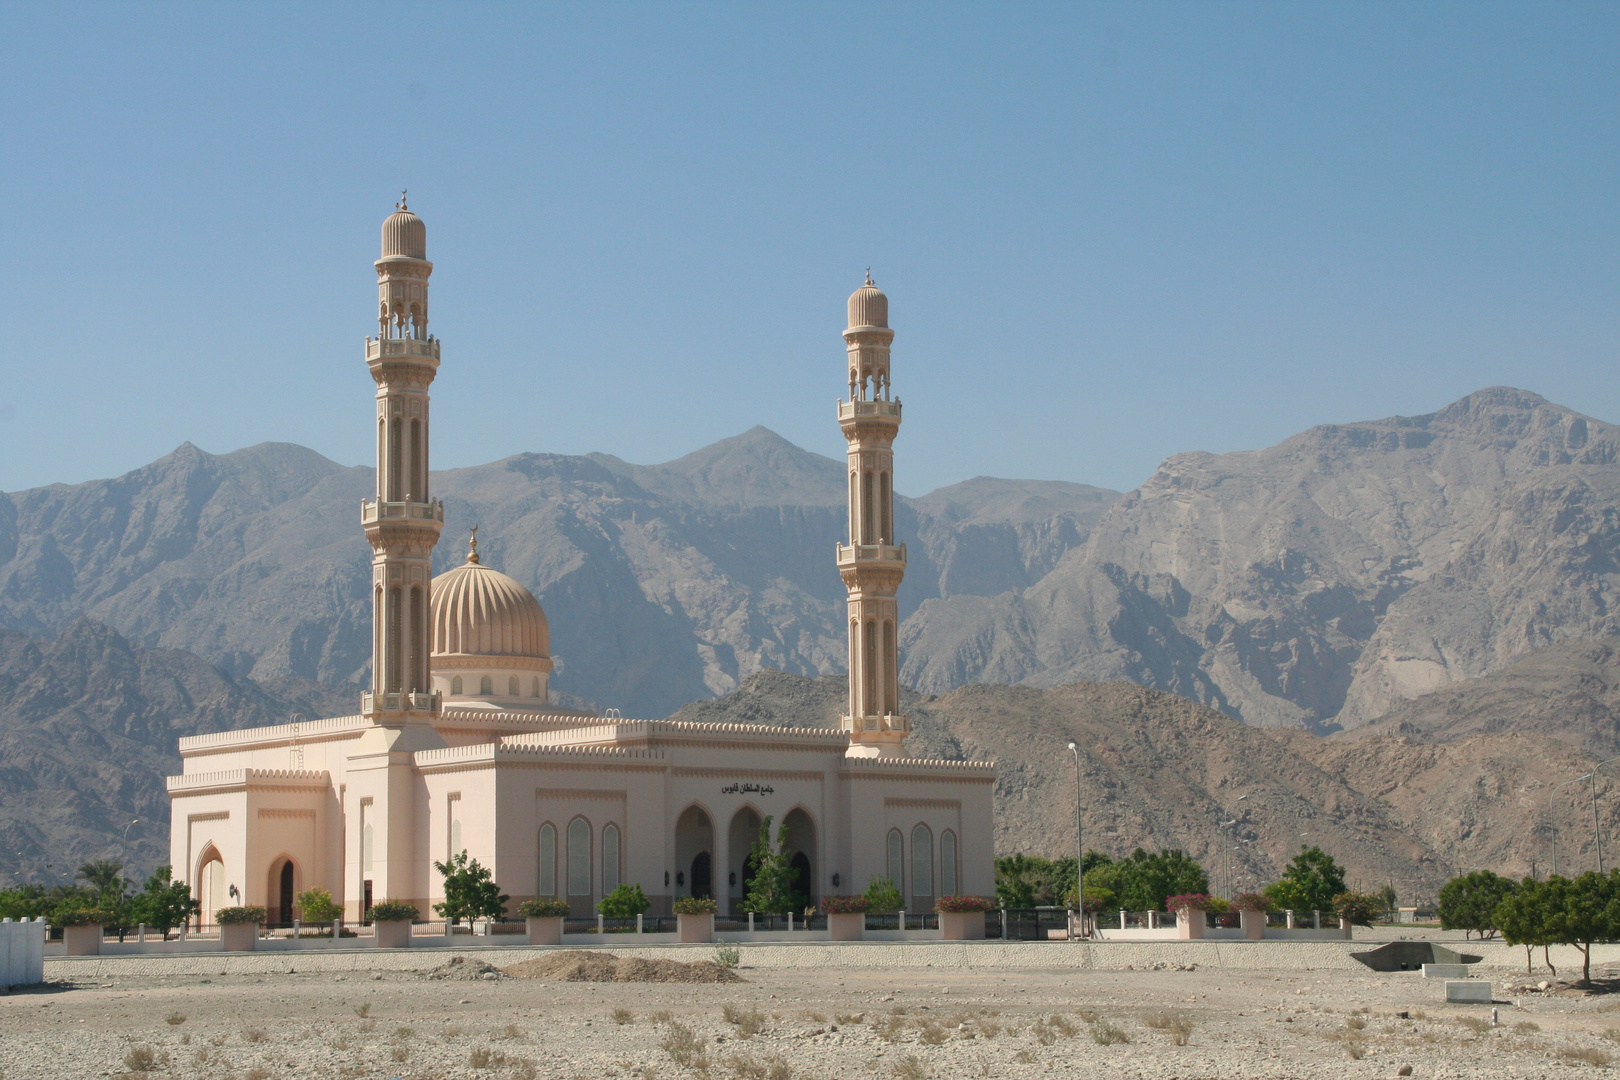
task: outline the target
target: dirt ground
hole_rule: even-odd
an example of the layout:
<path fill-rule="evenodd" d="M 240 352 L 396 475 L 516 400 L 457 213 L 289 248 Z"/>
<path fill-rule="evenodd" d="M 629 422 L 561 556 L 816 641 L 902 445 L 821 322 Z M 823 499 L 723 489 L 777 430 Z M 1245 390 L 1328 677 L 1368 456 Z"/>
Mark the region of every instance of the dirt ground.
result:
<path fill-rule="evenodd" d="M 644 1080 L 804 1080 L 980 1077 L 1313 1078 L 1412 1077 L 1518 1077 L 1612 1075 L 1607 1063 L 1620 1060 L 1620 994 L 1529 993 L 1497 986 L 1499 1026 L 1490 1026 L 1492 1006 L 1446 1006 L 1441 983 L 1408 973 L 1184 971 L 1018 971 L 740 968 L 741 982 L 587 982 L 545 978 L 510 978 L 470 958 L 434 978 L 427 972 L 128 978 L 84 984 L 53 984 L 0 996 L 0 1075 L 5 1079 L 150 1076 L 154 1080 L 269 1080 L 298 1077 L 514 1080 L 620 1077 Z"/>

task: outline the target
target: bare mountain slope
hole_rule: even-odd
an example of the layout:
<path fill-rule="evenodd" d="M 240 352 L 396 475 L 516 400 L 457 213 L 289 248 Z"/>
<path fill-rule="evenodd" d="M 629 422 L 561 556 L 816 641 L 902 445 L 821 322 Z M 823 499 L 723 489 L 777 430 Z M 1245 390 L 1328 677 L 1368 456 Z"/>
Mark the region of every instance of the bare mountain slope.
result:
<path fill-rule="evenodd" d="M 1297 849 L 1302 831 L 1329 850 L 1363 881 L 1404 880 L 1432 893 L 1449 875 L 1449 866 L 1409 834 L 1390 811 L 1271 734 L 1174 695 L 1125 683 L 1082 683 L 1051 689 L 973 684 L 935 698 L 903 693 L 902 707 L 912 716 L 911 752 L 954 759 L 995 759 L 1000 766 L 995 798 L 997 849 L 1060 856 L 1073 851 L 1074 772 L 1066 745 L 1071 738 L 1082 747 L 1083 818 L 1088 847 L 1123 856 L 1138 846 L 1182 848 L 1212 869 L 1224 859 L 1232 834 L 1218 823 L 1238 817 L 1237 879 L 1241 888 L 1268 881 Z M 674 719 L 828 726 L 835 724 L 846 692 L 842 676 L 812 680 L 779 672 L 761 672 L 726 697 L 687 706 Z"/>
<path fill-rule="evenodd" d="M 664 465 L 638 466 L 610 457 L 531 454 L 435 475 L 435 489 L 447 502 L 447 528 L 434 559 L 440 571 L 462 561 L 467 528 L 478 523 L 486 559 L 536 592 L 550 617 L 559 691 L 642 715 L 660 715 L 694 699 L 725 691 L 763 667 L 824 674 L 843 667 L 843 591 L 831 555 L 844 530 L 844 467 L 758 427 Z M 369 662 L 369 551 L 359 528 L 357 505 L 373 486 L 371 469 L 341 467 L 301 447 L 272 443 L 216 457 L 187 444 L 162 460 L 113 480 L 0 495 L 0 626 L 50 636 L 85 615 L 102 620 L 141 645 L 189 650 L 237 675 L 350 683 L 363 679 Z M 1089 529 L 1116 494 L 1081 485 L 982 479 L 896 510 L 900 526 L 913 541 L 903 613 L 924 599 L 969 588 L 1018 589 L 1038 581 Z"/>
<path fill-rule="evenodd" d="M 1315 428 L 1263 450 L 1217 455 L 1194 453 L 1171 456 L 1144 486 L 1120 499 L 1044 579 L 1027 588 L 994 596 L 943 596 L 926 600 L 903 627 L 903 680 L 936 693 L 978 678 L 1053 687 L 1080 679 L 1123 679 L 1182 694 L 1259 725 L 1328 729 L 1365 723 L 1404 698 L 1485 672 L 1504 660 L 1562 638 L 1612 634 L 1620 496 L 1617 429 L 1520 390 L 1492 387 L 1428 415 Z"/>

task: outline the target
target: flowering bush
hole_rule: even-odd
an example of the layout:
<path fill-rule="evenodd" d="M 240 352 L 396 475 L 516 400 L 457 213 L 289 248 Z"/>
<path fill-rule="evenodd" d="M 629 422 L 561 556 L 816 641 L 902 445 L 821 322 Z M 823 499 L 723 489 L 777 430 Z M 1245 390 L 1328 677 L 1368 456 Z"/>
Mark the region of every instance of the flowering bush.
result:
<path fill-rule="evenodd" d="M 1257 893 L 1243 893 L 1236 896 L 1231 903 L 1232 908 L 1239 911 L 1259 911 L 1263 912 L 1269 910 L 1270 904 L 1269 898 L 1263 894 Z"/>
<path fill-rule="evenodd" d="M 258 906 L 237 906 L 218 909 L 214 914 L 215 922 L 220 925 L 253 924 L 261 924 L 265 921 L 266 913 L 265 908 Z"/>
<path fill-rule="evenodd" d="M 519 906 L 518 911 L 519 915 L 525 918 L 566 917 L 571 913 L 570 905 L 565 901 L 557 899 L 536 899 L 522 902 Z"/>
<path fill-rule="evenodd" d="M 823 897 L 821 901 L 821 908 L 827 915 L 865 913 L 871 905 L 864 895 L 832 896 Z"/>
<path fill-rule="evenodd" d="M 1206 911 L 1212 909 L 1211 896 L 1201 893 L 1193 893 L 1170 896 L 1166 898 L 1166 910 L 1171 911 L 1187 910 L 1192 911 Z"/>
<path fill-rule="evenodd" d="M 988 912 L 996 909 L 995 901 L 989 898 L 974 896 L 944 896 L 937 899 L 934 910 L 943 913 L 959 913 Z"/>
<path fill-rule="evenodd" d="M 62 927 L 93 926 L 105 926 L 117 924 L 118 918 L 117 913 L 95 908 L 75 908 L 59 910 L 50 918 L 54 925 Z"/>
<path fill-rule="evenodd" d="M 673 909 L 676 915 L 694 915 L 713 914 L 717 912 L 718 906 L 717 902 L 711 898 L 703 897 L 680 897 L 673 902 Z"/>
<path fill-rule="evenodd" d="M 372 922 L 413 921 L 419 916 L 419 910 L 413 905 L 400 901 L 384 900 L 376 903 L 366 911 L 366 919 Z"/>

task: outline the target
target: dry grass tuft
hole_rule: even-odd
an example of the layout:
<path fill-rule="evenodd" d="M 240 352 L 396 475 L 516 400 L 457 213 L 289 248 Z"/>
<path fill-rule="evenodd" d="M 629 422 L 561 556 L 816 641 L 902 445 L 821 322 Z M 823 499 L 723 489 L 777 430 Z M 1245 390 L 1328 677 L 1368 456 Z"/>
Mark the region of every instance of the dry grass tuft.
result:
<path fill-rule="evenodd" d="M 635 1023 L 635 1015 L 631 1010 L 621 1007 L 613 1010 L 611 1017 L 615 1023 L 622 1026 Z"/>
<path fill-rule="evenodd" d="M 149 1072 L 156 1068 L 157 1062 L 156 1053 L 152 1047 L 147 1045 L 139 1045 L 131 1048 L 124 1058 L 124 1062 L 127 1068 L 135 1072 Z"/>
<path fill-rule="evenodd" d="M 915 1055 L 908 1055 L 892 1066 L 892 1072 L 896 1080 L 924 1080 L 928 1076 L 923 1061 Z"/>
<path fill-rule="evenodd" d="M 1490 1026 L 1489 1022 L 1481 1018 L 1475 1017 L 1462 1017 L 1457 1021 L 1460 1025 L 1469 1029 L 1477 1034 L 1482 1034 L 1489 1030 Z"/>
<path fill-rule="evenodd" d="M 855 1025 L 864 1023 L 865 1019 L 864 1013 L 841 1013 L 834 1016 L 834 1021 L 840 1025 Z"/>
<path fill-rule="evenodd" d="M 1031 1034 L 1041 1046 L 1048 1046 L 1053 1044 L 1057 1037 L 1056 1032 L 1043 1020 L 1038 1019 L 1030 1027 Z"/>
<path fill-rule="evenodd" d="M 408 1047 L 402 1046 L 394 1046 L 391 1051 L 391 1059 L 395 1062 L 402 1063 L 408 1060 L 410 1055 L 410 1051 Z"/>
<path fill-rule="evenodd" d="M 186 1015 L 176 1011 L 169 1014 L 166 1018 L 166 1023 L 172 1026 L 177 1026 L 184 1023 L 187 1019 Z"/>
<path fill-rule="evenodd" d="M 800 1018 L 819 1023 L 826 1023 L 826 1015 L 813 1010 L 802 1010 L 798 1014 Z"/>
<path fill-rule="evenodd" d="M 897 1041 L 905 1029 L 906 1023 L 903 1017 L 894 1015 L 883 1015 L 869 1025 L 870 1029 L 881 1038 L 891 1042 Z"/>
<path fill-rule="evenodd" d="M 702 1071 L 709 1067 L 708 1059 L 703 1053 L 707 1041 L 699 1037 L 692 1029 L 672 1020 L 668 1025 L 668 1031 L 660 1043 L 661 1047 L 677 1065 Z"/>
<path fill-rule="evenodd" d="M 1513 1025 L 1513 1030 L 1521 1034 L 1528 1034 L 1541 1031 L 1541 1029 L 1539 1025 L 1531 1021 L 1522 1021 Z"/>
<path fill-rule="evenodd" d="M 1077 1010 L 1077 1014 L 1082 1021 L 1088 1025 L 1097 1022 L 1101 1015 L 1098 1010 L 1082 1008 Z"/>
<path fill-rule="evenodd" d="M 1099 1019 L 1090 1026 L 1091 1036 L 1098 1045 L 1111 1045 L 1131 1042 L 1130 1036 L 1121 1028 L 1107 1020 Z"/>
<path fill-rule="evenodd" d="M 1001 1025 L 996 1021 L 986 1018 L 975 1021 L 975 1028 L 980 1037 L 988 1039 L 996 1037 L 1001 1032 Z"/>
<path fill-rule="evenodd" d="M 1347 1053 L 1352 1059 L 1359 1060 L 1363 1057 L 1366 1051 L 1366 1042 L 1362 1039 L 1358 1037 L 1345 1040 L 1344 1045 Z"/>
<path fill-rule="evenodd" d="M 764 1014 L 756 1010 L 745 1010 L 733 1005 L 727 1004 L 722 1011 L 725 1020 L 736 1027 L 738 1036 L 745 1039 L 750 1038 L 764 1030 L 766 1019 Z"/>
<path fill-rule="evenodd" d="M 1359 1031 L 1366 1028 L 1368 1022 L 1360 1016 L 1352 1015 L 1346 1018 L 1346 1024 L 1350 1029 Z"/>
<path fill-rule="evenodd" d="M 476 1047 L 470 1053 L 470 1063 L 473 1068 L 496 1068 L 503 1067 L 509 1062 L 506 1054 L 486 1047 Z"/>
<path fill-rule="evenodd" d="M 255 1067 L 248 1070 L 245 1075 L 245 1080 L 269 1080 L 272 1075 L 269 1069 L 262 1067 Z"/>
<path fill-rule="evenodd" d="M 400 1039 L 407 1039 L 412 1037 L 416 1034 L 413 1028 L 401 1026 L 396 1028 L 394 1032 L 394 1037 Z"/>
<path fill-rule="evenodd" d="M 1033 1064 L 1037 1060 L 1034 1054 L 1026 1049 L 1020 1049 L 1014 1056 L 1014 1060 L 1020 1063 L 1027 1064 Z"/>
<path fill-rule="evenodd" d="M 1558 1051 L 1559 1058 L 1571 1062 L 1578 1062 L 1599 1067 L 1608 1066 L 1614 1059 L 1613 1055 L 1601 1050 L 1593 1048 L 1565 1048 Z"/>
<path fill-rule="evenodd" d="M 651 1013 L 649 1019 L 656 1024 L 664 1024 L 670 1022 L 673 1018 L 673 1013 L 667 1009 L 662 1009 Z"/>
<path fill-rule="evenodd" d="M 935 1020 L 928 1020 L 919 1027 L 919 1040 L 927 1045 L 941 1045 L 948 1039 L 948 1032 L 944 1026 Z"/>
<path fill-rule="evenodd" d="M 260 1043 L 268 1040 L 268 1035 L 262 1029 L 252 1028 L 244 1031 L 243 1036 L 244 1040 L 251 1043 Z"/>
<path fill-rule="evenodd" d="M 355 1014 L 362 1019 L 368 1017 L 370 1013 L 371 1005 L 370 1001 L 354 1007 Z"/>

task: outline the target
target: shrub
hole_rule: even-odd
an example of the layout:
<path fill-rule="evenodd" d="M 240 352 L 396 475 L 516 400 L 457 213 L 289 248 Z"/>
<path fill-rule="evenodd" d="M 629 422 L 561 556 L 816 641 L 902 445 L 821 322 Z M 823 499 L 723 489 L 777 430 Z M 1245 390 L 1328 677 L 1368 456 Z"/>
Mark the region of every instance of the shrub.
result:
<path fill-rule="evenodd" d="M 834 896 L 824 897 L 821 902 L 821 908 L 827 914 L 841 914 L 864 913 L 869 909 L 869 902 L 863 894 L 853 896 Z"/>
<path fill-rule="evenodd" d="M 1211 910 L 1212 899 L 1209 895 L 1202 893 L 1189 893 L 1166 897 L 1166 911 L 1206 911 Z"/>
<path fill-rule="evenodd" d="M 1270 900 L 1264 893 L 1240 893 L 1231 901 L 1231 908 L 1240 911 L 1257 911 L 1264 912 L 1269 910 Z"/>
<path fill-rule="evenodd" d="M 140 1045 L 132 1048 L 126 1055 L 124 1060 L 127 1067 L 134 1072 L 151 1072 L 156 1066 L 156 1054 L 153 1048 L 147 1045 Z"/>
<path fill-rule="evenodd" d="M 415 906 L 401 901 L 383 900 L 373 904 L 365 913 L 366 919 L 371 922 L 404 921 L 414 921 L 419 917 L 419 911 Z"/>
<path fill-rule="evenodd" d="M 215 920 L 218 925 L 262 924 L 266 918 L 266 910 L 260 906 L 235 906 L 218 909 L 215 913 Z"/>
<path fill-rule="evenodd" d="M 903 907 L 904 901 L 899 889 L 887 877 L 873 877 L 862 895 L 868 905 L 868 911 L 879 913 L 897 912 Z"/>
<path fill-rule="evenodd" d="M 1363 894 L 1352 892 L 1346 892 L 1334 897 L 1334 909 L 1341 918 L 1348 919 L 1352 924 L 1371 927 L 1372 919 L 1383 910 L 1383 902 L 1380 896 L 1372 894 Z"/>
<path fill-rule="evenodd" d="M 651 905 L 639 884 L 621 883 L 613 891 L 598 901 L 597 908 L 602 915 L 611 918 L 632 918 L 645 912 Z"/>
<path fill-rule="evenodd" d="M 714 899 L 706 897 L 695 897 L 688 896 L 676 898 L 672 906 L 676 915 L 692 915 L 715 914 L 718 909 L 718 904 Z"/>
<path fill-rule="evenodd" d="M 935 910 L 942 913 L 962 913 L 987 912 L 997 909 L 993 899 L 984 897 L 958 895 L 939 897 L 935 904 Z"/>
<path fill-rule="evenodd" d="M 117 921 L 116 913 L 97 908 L 67 908 L 59 910 L 52 916 L 51 921 L 55 926 L 72 927 L 97 925 L 101 926 L 116 925 Z"/>
<path fill-rule="evenodd" d="M 660 1042 L 661 1047 L 677 1065 L 702 1071 L 708 1068 L 708 1060 L 703 1053 L 707 1042 L 692 1030 L 679 1022 L 669 1021 L 667 1033 Z"/>
<path fill-rule="evenodd" d="M 765 1026 L 765 1015 L 757 1010 L 745 1010 L 729 1004 L 723 1007 L 723 1016 L 725 1021 L 735 1026 L 740 1037 L 749 1038 L 763 1031 Z"/>
<path fill-rule="evenodd" d="M 335 902 L 328 890 L 320 888 L 312 888 L 297 895 L 296 904 L 302 921 L 310 923 L 329 923 L 339 918 L 342 914 L 342 907 Z"/>
<path fill-rule="evenodd" d="M 565 917 L 571 914 L 571 907 L 567 902 L 559 899 L 544 898 L 525 901 L 519 905 L 518 914 L 525 918 Z"/>
<path fill-rule="evenodd" d="M 1109 1021 L 1100 1019 L 1091 1025 L 1091 1034 L 1094 1041 L 1100 1045 L 1111 1045 L 1130 1042 L 1130 1037 L 1124 1030 Z"/>
<path fill-rule="evenodd" d="M 715 962 L 717 966 L 727 969 L 734 969 L 739 966 L 741 957 L 739 948 L 729 947 L 719 947 L 715 949 Z"/>

